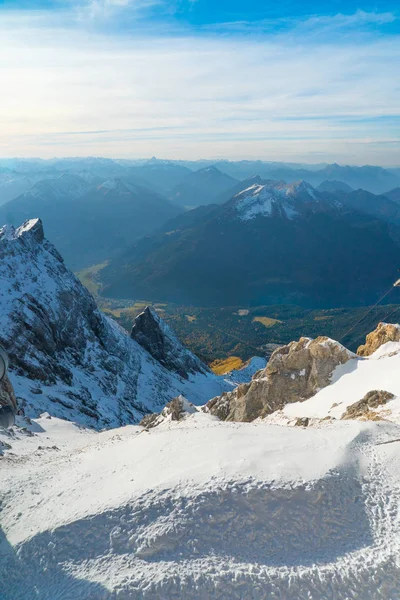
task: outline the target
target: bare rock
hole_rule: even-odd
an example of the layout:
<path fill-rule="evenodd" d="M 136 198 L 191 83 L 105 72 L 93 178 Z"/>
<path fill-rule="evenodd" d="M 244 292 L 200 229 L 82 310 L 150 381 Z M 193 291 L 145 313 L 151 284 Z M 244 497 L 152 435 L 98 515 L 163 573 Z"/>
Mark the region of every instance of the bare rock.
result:
<path fill-rule="evenodd" d="M 164 408 L 161 413 L 153 413 L 145 416 L 139 424 L 139 425 L 148 429 L 155 427 L 166 421 L 180 421 L 189 415 L 198 412 L 198 408 L 181 395 L 172 399 Z"/>
<path fill-rule="evenodd" d="M 358 347 L 357 354 L 364 357 L 372 355 L 379 347 L 388 342 L 396 342 L 400 341 L 400 326 L 397 324 L 390 324 L 381 322 L 373 332 L 369 333 L 366 337 L 366 343 Z"/>
<path fill-rule="evenodd" d="M 310 419 L 307 417 L 301 417 L 296 420 L 295 425 L 296 426 L 304 427 L 308 427 Z"/>
<path fill-rule="evenodd" d="M 369 392 L 360 400 L 348 407 L 346 411 L 342 416 L 342 420 L 356 419 L 375 420 L 380 419 L 379 415 L 370 410 L 386 404 L 387 402 L 395 397 L 392 393 L 382 390 L 374 390 Z"/>
<path fill-rule="evenodd" d="M 187 379 L 189 374 L 204 373 L 209 373 L 209 368 L 183 346 L 172 330 L 157 314 L 155 310 L 150 307 L 146 307 L 145 310 L 136 317 L 134 323 L 131 333 L 131 337 L 137 342 L 159 362 L 168 369 L 177 373 L 182 377 Z"/>
<path fill-rule="evenodd" d="M 144 416 L 142 420 L 140 421 L 139 426 L 146 428 L 144 429 L 149 429 L 154 427 L 157 425 L 157 421 L 160 415 L 160 413 L 152 413 Z"/>
<path fill-rule="evenodd" d="M 17 410 L 17 402 L 13 388 L 9 379 L 6 374 L 4 378 L 0 383 L 0 406 L 11 406 L 15 413 Z"/>
<path fill-rule="evenodd" d="M 15 416 L 17 409 L 17 402 L 13 388 L 9 379 L 6 374 L 0 382 L 0 427 L 6 428 L 10 427 L 14 424 Z"/>
<path fill-rule="evenodd" d="M 211 400 L 206 405 L 205 410 L 223 420 L 238 421 L 252 421 L 257 418 L 265 416 L 283 408 L 286 404 L 305 400 L 311 397 L 320 389 L 329 385 L 333 371 L 337 366 L 345 363 L 355 356 L 338 342 L 326 337 L 319 337 L 314 340 L 307 338 L 302 338 L 298 341 L 279 348 L 273 353 L 266 367 L 255 375 L 250 383 L 241 385 L 233 391 Z"/>

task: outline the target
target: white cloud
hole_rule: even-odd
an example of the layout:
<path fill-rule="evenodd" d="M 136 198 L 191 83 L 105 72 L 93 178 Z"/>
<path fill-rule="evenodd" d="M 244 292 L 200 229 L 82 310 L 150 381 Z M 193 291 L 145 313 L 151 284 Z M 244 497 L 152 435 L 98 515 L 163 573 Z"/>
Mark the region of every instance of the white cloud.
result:
<path fill-rule="evenodd" d="M 308 18 L 304 22 L 307 26 L 326 25 L 331 26 L 336 28 L 341 27 L 351 27 L 355 26 L 357 27 L 369 24 L 376 24 L 380 25 L 394 22 L 396 18 L 395 14 L 391 12 L 368 12 L 361 10 L 359 10 L 352 14 L 344 14 L 340 13 L 330 16 L 313 16 Z"/>
<path fill-rule="evenodd" d="M 130 10 L 130 17 L 134 16 L 138 17 L 140 13 L 153 6 L 163 4 L 165 0 L 88 0 L 86 4 L 78 4 L 78 14 L 82 20 L 82 18 L 87 18 L 100 19 L 114 17 L 122 13 L 128 9 Z"/>
<path fill-rule="evenodd" d="M 399 80 L 400 38 L 347 41 L 339 43 L 311 42 L 300 35 L 249 38 L 212 36 L 142 37 L 137 29 L 128 37 L 94 34 L 82 29 L 50 26 L 40 21 L 28 22 L 10 17 L 0 23 L 3 54 L 0 63 L 0 76 L 4 92 L 0 97 L 0 156 L 93 154 L 115 156 L 136 156 L 161 155 L 180 158 L 194 158 L 202 156 L 258 157 L 270 159 L 304 159 L 314 156 L 321 159 L 355 162 L 396 163 L 392 146 L 399 138 L 399 118 L 400 95 Z"/>

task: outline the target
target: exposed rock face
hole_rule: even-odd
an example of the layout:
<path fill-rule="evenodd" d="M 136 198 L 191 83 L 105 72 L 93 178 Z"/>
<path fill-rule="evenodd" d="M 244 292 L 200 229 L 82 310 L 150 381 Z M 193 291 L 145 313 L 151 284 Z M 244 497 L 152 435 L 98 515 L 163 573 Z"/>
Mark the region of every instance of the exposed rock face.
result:
<path fill-rule="evenodd" d="M 17 403 L 14 391 L 10 381 L 7 374 L 1 382 L 0 380 L 0 406 L 10 406 L 15 413 L 17 410 Z"/>
<path fill-rule="evenodd" d="M 156 330 L 152 337 L 150 322 L 143 337 L 154 352 L 154 358 L 111 319 L 99 311 L 92 296 L 66 267 L 60 255 L 44 236 L 41 221 L 34 218 L 16 230 L 11 226 L 0 227 L 0 343 L 7 348 L 10 359 L 10 377 L 19 405 L 30 418 L 46 411 L 55 416 L 98 428 L 117 426 L 138 421 L 147 413 L 159 410 L 173 397 L 182 394 L 200 405 L 225 390 L 232 389 L 235 385 L 209 372 L 200 362 L 179 344 L 170 330 L 156 317 L 151 320 Z M 157 362 L 157 355 L 164 363 Z"/>
<path fill-rule="evenodd" d="M 366 338 L 366 343 L 358 348 L 357 353 L 360 356 L 369 356 L 375 352 L 379 347 L 388 342 L 396 342 L 400 341 L 400 326 L 397 324 L 390 324 L 381 322 L 374 331 L 368 334 Z"/>
<path fill-rule="evenodd" d="M 13 425 L 16 412 L 17 412 L 17 403 L 13 388 L 7 374 L 6 374 L 0 382 L 0 428 L 3 427 L 7 428 Z"/>
<path fill-rule="evenodd" d="M 379 419 L 379 415 L 370 409 L 373 409 L 386 404 L 387 402 L 395 397 L 393 393 L 381 390 L 374 390 L 369 392 L 359 401 L 349 406 L 341 418 L 344 420 L 355 419 L 365 419 L 372 420 Z"/>
<path fill-rule="evenodd" d="M 150 307 L 146 307 L 144 311 L 136 317 L 131 333 L 132 338 L 136 341 L 158 361 L 168 369 L 174 371 L 186 379 L 190 374 L 211 372 L 207 366 L 185 348 L 168 325 L 160 319 L 155 310 Z"/>
<path fill-rule="evenodd" d="M 320 389 L 328 385 L 333 372 L 337 366 L 345 363 L 354 355 L 339 343 L 325 337 L 319 337 L 314 340 L 307 338 L 302 338 L 297 342 L 293 342 L 276 350 L 272 355 L 265 369 L 256 373 L 250 383 L 239 385 L 237 389 L 212 400 L 208 402 L 205 409 L 222 420 L 243 421 L 251 421 L 259 417 L 265 416 L 281 409 L 286 404 L 305 400 L 311 397 Z"/>
<path fill-rule="evenodd" d="M 145 416 L 139 424 L 147 429 L 155 427 L 166 421 L 181 421 L 187 416 L 199 411 L 192 403 L 190 403 L 187 399 L 180 395 L 170 401 L 160 413 L 155 413 Z"/>

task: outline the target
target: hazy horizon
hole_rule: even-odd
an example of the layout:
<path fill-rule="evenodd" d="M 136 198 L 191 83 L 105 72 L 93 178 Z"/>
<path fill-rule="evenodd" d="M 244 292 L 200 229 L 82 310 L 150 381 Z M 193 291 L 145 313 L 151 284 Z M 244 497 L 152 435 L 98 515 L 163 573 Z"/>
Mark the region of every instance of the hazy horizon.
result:
<path fill-rule="evenodd" d="M 148 162 L 154 160 L 162 162 L 171 162 L 202 163 L 207 162 L 214 163 L 226 161 L 229 162 L 260 162 L 264 163 L 293 165 L 314 167 L 337 164 L 342 167 L 380 167 L 386 169 L 400 169 L 400 160 L 396 163 L 386 165 L 375 163 L 362 163 L 358 164 L 349 162 L 335 161 L 330 162 L 326 161 L 310 162 L 312 161 L 302 161 L 261 158 L 256 156 L 250 157 L 229 158 L 225 156 L 207 157 L 201 156 L 198 158 L 189 159 L 183 158 L 173 158 L 169 156 L 118 156 L 96 155 L 77 155 L 71 154 L 45 157 L 41 156 L 0 156 L 0 163 L 16 161 L 42 161 L 47 162 L 67 160 L 102 159 L 109 159 L 117 162 L 121 161 Z"/>

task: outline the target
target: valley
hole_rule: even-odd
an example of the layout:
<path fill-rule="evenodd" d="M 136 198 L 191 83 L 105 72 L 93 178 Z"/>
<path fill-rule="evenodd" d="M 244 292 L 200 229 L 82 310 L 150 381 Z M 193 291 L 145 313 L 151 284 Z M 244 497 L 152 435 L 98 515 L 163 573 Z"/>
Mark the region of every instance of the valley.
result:
<path fill-rule="evenodd" d="M 100 283 L 93 283 L 93 279 L 87 280 L 86 271 L 77 273 L 83 284 L 96 292 L 95 296 L 101 309 L 117 321 L 121 326 L 130 331 L 135 318 L 148 305 L 153 306 L 158 313 L 175 331 L 183 343 L 208 364 L 231 357 L 246 361 L 256 354 L 264 355 L 270 351 L 269 344 L 281 345 L 303 336 L 312 337 L 323 335 L 342 340 L 350 349 L 355 350 L 362 342 L 367 332 L 375 328 L 378 323 L 387 319 L 400 319 L 400 304 L 390 304 L 373 307 L 354 307 L 331 309 L 309 309 L 294 305 L 270 305 L 243 308 L 239 306 L 219 307 L 207 307 L 187 306 L 170 303 L 154 303 L 150 300 L 118 300 L 98 295 Z M 94 271 L 99 272 L 97 266 Z"/>

